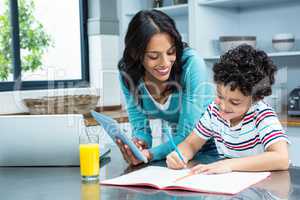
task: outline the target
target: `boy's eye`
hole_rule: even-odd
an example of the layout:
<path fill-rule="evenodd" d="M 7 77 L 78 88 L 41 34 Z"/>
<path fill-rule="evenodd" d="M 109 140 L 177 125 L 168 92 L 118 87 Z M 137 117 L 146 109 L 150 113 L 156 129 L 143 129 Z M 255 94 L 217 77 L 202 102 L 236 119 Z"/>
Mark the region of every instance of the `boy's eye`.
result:
<path fill-rule="evenodd" d="M 235 102 L 231 102 L 231 104 L 236 106 L 240 104 L 240 103 Z"/>

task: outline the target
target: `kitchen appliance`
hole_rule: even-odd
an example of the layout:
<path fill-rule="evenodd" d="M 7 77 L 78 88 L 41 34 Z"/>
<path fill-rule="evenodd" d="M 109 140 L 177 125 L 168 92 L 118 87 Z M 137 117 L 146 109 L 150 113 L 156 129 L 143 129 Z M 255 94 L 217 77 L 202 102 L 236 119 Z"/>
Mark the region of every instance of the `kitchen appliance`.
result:
<path fill-rule="evenodd" d="M 300 86 L 298 87 L 293 89 L 290 93 L 288 97 L 288 115 L 293 115 L 298 116 L 296 115 L 300 116 Z"/>

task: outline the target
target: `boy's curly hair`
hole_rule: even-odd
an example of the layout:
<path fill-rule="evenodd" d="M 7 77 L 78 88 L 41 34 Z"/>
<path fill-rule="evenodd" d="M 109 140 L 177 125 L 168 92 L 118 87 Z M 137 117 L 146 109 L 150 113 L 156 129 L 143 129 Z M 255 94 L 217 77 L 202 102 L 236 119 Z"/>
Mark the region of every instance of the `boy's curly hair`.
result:
<path fill-rule="evenodd" d="M 215 83 L 219 84 L 223 84 L 225 86 L 230 86 L 232 91 L 237 88 L 241 91 L 243 95 L 248 96 L 252 96 L 252 99 L 255 101 L 262 99 L 266 96 L 272 95 L 272 89 L 271 87 L 275 80 L 274 76 L 277 68 L 272 61 L 267 55 L 264 51 L 255 49 L 249 45 L 243 44 L 229 51 L 222 55 L 219 61 L 213 65 L 214 79 Z"/>

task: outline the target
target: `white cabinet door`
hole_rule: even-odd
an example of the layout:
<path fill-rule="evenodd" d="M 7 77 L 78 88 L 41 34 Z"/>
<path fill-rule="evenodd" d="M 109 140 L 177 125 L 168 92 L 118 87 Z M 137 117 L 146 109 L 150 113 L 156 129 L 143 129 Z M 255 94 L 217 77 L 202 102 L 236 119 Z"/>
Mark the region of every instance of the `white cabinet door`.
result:
<path fill-rule="evenodd" d="M 300 158 L 299 154 L 300 150 L 300 128 L 298 127 L 288 127 L 288 132 L 287 132 L 289 139 L 291 143 L 289 146 L 289 153 L 290 161 L 291 159 L 293 165 L 296 166 L 300 167 Z"/>

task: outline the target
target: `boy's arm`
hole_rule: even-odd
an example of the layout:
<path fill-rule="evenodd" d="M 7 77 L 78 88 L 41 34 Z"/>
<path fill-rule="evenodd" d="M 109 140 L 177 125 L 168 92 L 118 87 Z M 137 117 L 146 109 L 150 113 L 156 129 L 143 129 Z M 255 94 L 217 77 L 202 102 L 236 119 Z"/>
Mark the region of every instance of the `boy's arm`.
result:
<path fill-rule="evenodd" d="M 207 141 L 203 139 L 197 135 L 196 135 L 194 131 L 192 131 L 188 137 L 181 143 L 178 146 L 179 150 L 187 160 L 187 161 L 191 160 L 194 156 L 202 147 L 206 142 Z"/>
<path fill-rule="evenodd" d="M 287 144 L 288 140 L 281 125 L 275 112 L 270 108 L 266 108 L 259 112 L 255 122 L 259 135 L 261 143 L 265 147 L 265 152 L 260 154 L 247 157 L 243 158 L 234 159 L 225 161 L 232 170 L 255 171 L 285 170 L 287 169 L 289 164 L 288 155 L 288 146 Z"/>
<path fill-rule="evenodd" d="M 226 165 L 233 171 L 264 171 L 283 170 L 287 170 L 289 166 L 289 160 L 288 153 L 287 142 L 282 140 L 272 144 L 267 148 L 266 152 L 263 153 L 258 155 L 241 158 L 237 158 L 225 160 L 223 161 L 225 165 Z"/>
<path fill-rule="evenodd" d="M 197 152 L 198 151 L 199 151 L 206 142 L 206 141 L 212 137 L 211 126 L 211 116 L 210 112 L 213 105 L 209 105 L 207 109 L 199 121 L 196 125 L 194 129 L 188 136 L 185 140 L 178 145 L 179 150 L 183 156 L 186 162 L 192 159 Z M 169 168 L 178 169 L 185 167 L 186 167 L 186 164 L 180 160 L 176 152 L 174 151 L 168 155 L 167 158 L 167 164 Z"/>
<path fill-rule="evenodd" d="M 206 140 L 205 140 L 197 135 L 196 134 L 193 130 L 188 137 L 182 142 L 178 145 L 178 148 L 183 157 L 184 160 L 182 161 L 176 151 L 171 152 L 167 157 L 166 162 L 168 167 L 172 169 L 179 169 L 186 168 L 186 163 L 193 158 L 193 157 L 200 148 L 205 144 Z"/>
<path fill-rule="evenodd" d="M 238 158 L 228 159 L 216 162 L 211 164 L 205 165 L 200 164 L 192 168 L 193 173 L 202 173 L 211 174 L 220 173 L 224 173 L 232 171 L 266 171 L 283 170 L 287 170 L 289 166 L 288 150 L 287 146 L 287 142 L 283 140 L 277 142 L 270 145 L 265 152 L 258 155 L 250 156 L 242 158 Z"/>

